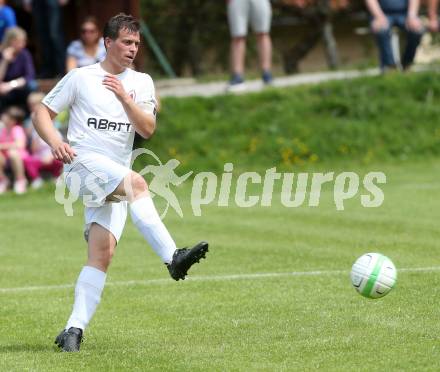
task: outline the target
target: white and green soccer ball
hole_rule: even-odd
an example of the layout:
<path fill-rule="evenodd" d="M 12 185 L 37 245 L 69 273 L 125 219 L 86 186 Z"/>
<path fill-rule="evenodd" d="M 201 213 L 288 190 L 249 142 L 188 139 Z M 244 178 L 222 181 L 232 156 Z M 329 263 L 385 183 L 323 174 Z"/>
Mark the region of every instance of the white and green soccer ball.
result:
<path fill-rule="evenodd" d="M 395 285 L 397 278 L 397 271 L 395 266 L 389 258 L 379 253 L 367 253 L 357 259 L 355 263 L 353 264 L 351 272 L 351 280 L 354 287 L 362 296 L 373 299 L 382 297 L 389 293 Z"/>

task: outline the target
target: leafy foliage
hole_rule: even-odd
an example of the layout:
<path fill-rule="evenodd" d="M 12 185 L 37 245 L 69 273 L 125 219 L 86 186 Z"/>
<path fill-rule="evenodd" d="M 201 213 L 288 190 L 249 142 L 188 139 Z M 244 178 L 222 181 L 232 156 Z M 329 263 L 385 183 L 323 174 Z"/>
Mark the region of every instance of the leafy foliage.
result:
<path fill-rule="evenodd" d="M 218 70 L 223 72 L 228 70 L 229 46 L 230 39 L 226 13 L 226 2 L 222 0 L 218 1 L 188 0 L 184 1 L 174 0 L 141 0 L 142 16 L 159 42 L 175 71 L 180 76 L 188 74 L 197 76 L 207 72 L 212 73 Z M 273 23 L 284 23 L 283 17 L 295 19 L 306 25 L 308 32 L 298 41 L 284 50 L 280 50 L 284 60 L 284 69 L 289 73 L 297 71 L 299 61 L 322 39 L 327 46 L 328 41 L 325 35 L 325 25 L 331 24 L 336 15 L 356 10 L 363 6 L 363 2 L 359 0 L 278 0 L 273 2 Z M 152 55 L 149 59 L 147 70 L 162 71 Z M 337 67 L 337 61 L 329 62 L 329 67 Z M 289 26 L 289 32 L 295 32 L 294 26 Z M 330 52 L 337 55 L 336 49 Z"/>
<path fill-rule="evenodd" d="M 192 170 L 222 170 L 224 162 L 232 162 L 241 167 L 266 168 L 276 166 L 281 168 L 339 161 L 352 161 L 365 164 L 386 159 L 400 160 L 440 154 L 440 79 L 431 73 L 386 76 L 325 83 L 320 85 L 283 89 L 272 89 L 261 93 L 237 96 L 222 96 L 211 98 L 164 98 L 156 134 L 150 141 L 141 144 L 157 153 L 163 161 L 172 157 L 179 159 L 186 168 Z"/>
<path fill-rule="evenodd" d="M 171 62 L 178 75 L 182 74 L 187 63 L 189 64 L 192 74 L 197 75 L 201 74 L 206 64 L 210 63 L 205 50 L 207 46 L 219 45 L 220 47 L 212 57 L 214 62 L 222 64 L 227 69 L 228 48 L 229 38 L 225 4 L 223 1 L 188 0 L 184 1 L 174 0 L 142 0 L 142 15 Z M 153 67 L 156 62 L 152 61 Z"/>

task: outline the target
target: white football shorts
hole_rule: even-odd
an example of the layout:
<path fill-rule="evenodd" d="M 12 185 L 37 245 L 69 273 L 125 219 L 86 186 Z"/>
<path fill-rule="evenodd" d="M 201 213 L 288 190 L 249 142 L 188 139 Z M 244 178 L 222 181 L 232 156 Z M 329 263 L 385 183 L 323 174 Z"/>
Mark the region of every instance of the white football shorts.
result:
<path fill-rule="evenodd" d="M 113 192 L 131 170 L 131 169 L 116 162 L 101 154 L 88 152 L 78 155 L 71 164 L 65 164 L 64 169 L 64 179 L 70 193 L 75 193 L 84 204 L 85 208 L 84 213 L 85 217 L 84 236 L 87 242 L 91 223 L 97 223 L 112 233 L 118 243 L 120 239 L 125 225 L 127 214 L 127 201 L 114 202 L 106 201 L 107 196 Z"/>

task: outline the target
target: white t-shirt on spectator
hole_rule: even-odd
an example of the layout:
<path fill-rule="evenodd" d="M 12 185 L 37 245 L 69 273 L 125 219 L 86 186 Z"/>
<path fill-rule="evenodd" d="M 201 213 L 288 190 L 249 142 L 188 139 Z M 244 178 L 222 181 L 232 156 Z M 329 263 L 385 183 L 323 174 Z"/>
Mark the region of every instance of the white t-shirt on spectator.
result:
<path fill-rule="evenodd" d="M 94 64 L 98 62 L 102 62 L 106 56 L 106 51 L 103 38 L 100 38 L 97 50 L 95 56 L 91 56 L 87 54 L 85 50 L 84 45 L 81 40 L 75 40 L 70 43 L 67 49 L 67 56 L 75 58 L 77 62 L 77 67 L 82 67 Z"/>

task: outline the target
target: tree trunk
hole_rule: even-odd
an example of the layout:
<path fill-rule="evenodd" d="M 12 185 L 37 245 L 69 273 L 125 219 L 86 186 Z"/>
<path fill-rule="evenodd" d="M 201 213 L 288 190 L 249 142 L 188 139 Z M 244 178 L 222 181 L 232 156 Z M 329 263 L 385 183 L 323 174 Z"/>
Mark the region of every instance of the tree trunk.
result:
<path fill-rule="evenodd" d="M 299 70 L 298 66 L 300 61 L 314 48 L 320 39 L 322 35 L 322 29 L 316 29 L 308 33 L 297 43 L 291 48 L 283 54 L 284 69 L 287 74 L 297 73 Z"/>
<path fill-rule="evenodd" d="M 200 38 L 200 35 L 198 25 L 193 31 L 189 48 L 189 54 L 188 56 L 191 69 L 192 75 L 196 77 L 203 74 L 202 63 L 201 65 L 202 57 Z"/>

